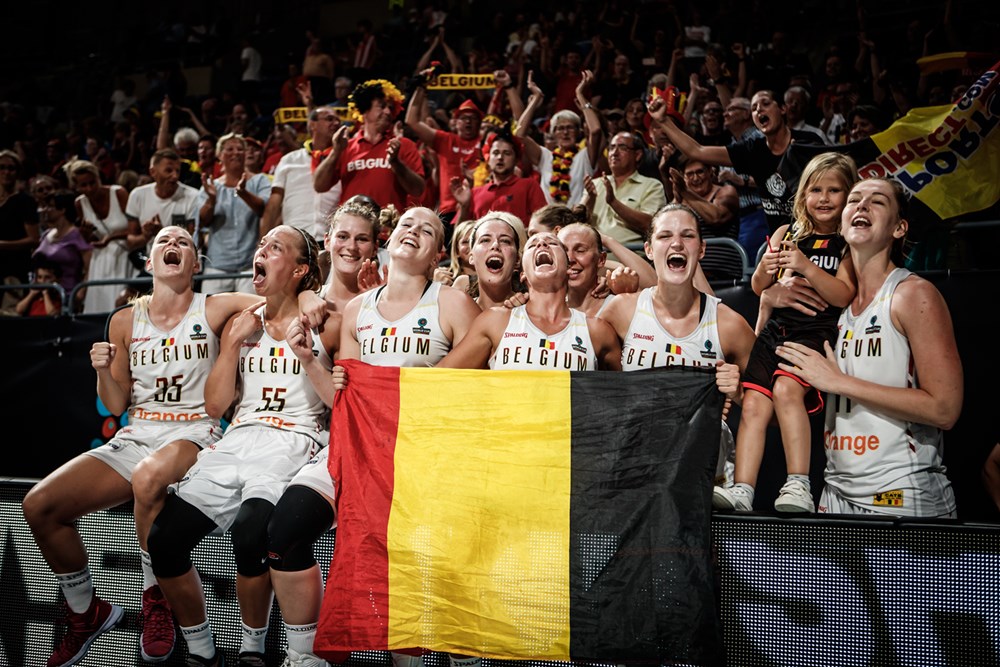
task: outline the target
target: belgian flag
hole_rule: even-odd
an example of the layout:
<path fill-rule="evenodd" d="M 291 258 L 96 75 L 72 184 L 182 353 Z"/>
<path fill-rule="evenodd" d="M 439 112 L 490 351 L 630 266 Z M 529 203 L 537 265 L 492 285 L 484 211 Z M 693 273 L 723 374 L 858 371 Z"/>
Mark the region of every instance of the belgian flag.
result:
<path fill-rule="evenodd" d="M 416 648 L 506 659 L 591 660 L 722 665 L 721 625 L 716 606 L 711 550 L 711 493 L 718 449 L 723 399 L 712 372 L 680 367 L 639 372 L 495 371 L 372 367 L 358 361 L 345 361 L 350 383 L 335 399 L 331 430 L 330 471 L 337 485 L 338 528 L 315 648 L 319 656 L 342 660 L 344 651 Z"/>

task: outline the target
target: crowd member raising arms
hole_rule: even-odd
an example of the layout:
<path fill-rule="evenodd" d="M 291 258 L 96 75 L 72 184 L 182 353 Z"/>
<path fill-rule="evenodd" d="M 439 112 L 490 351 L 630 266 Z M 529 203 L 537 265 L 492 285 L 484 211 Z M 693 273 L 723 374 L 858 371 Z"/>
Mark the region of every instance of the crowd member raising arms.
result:
<path fill-rule="evenodd" d="M 818 390 L 829 392 L 824 437 L 827 460 L 818 512 L 928 517 L 955 517 L 955 496 L 942 461 L 943 431 L 952 428 L 960 414 L 963 400 L 963 375 L 951 318 L 943 297 L 931 283 L 901 267 L 901 248 L 908 228 L 906 195 L 897 181 L 876 178 L 859 181 L 848 195 L 841 228 L 853 261 L 858 293 L 839 318 L 837 343 L 824 345 L 825 354 L 791 341 L 777 349 L 784 361 L 779 367 L 802 378 Z"/>
<path fill-rule="evenodd" d="M 232 316 L 223 331 L 219 356 L 205 384 L 205 410 L 217 419 L 236 402 L 231 425 L 212 450 L 205 450 L 164 505 L 150 530 L 149 545 L 155 574 L 175 614 L 188 647 L 190 665 L 222 665 L 224 660 L 215 647 L 199 575 L 191 562 L 191 551 L 206 535 L 230 530 L 237 571 L 237 592 L 242 623 L 240 664 L 261 666 L 272 597 L 267 561 L 267 526 L 275 504 L 290 479 L 323 445 L 334 393 L 329 374 L 339 334 L 340 316 L 330 313 L 319 328 L 312 330 L 296 304 L 300 293 L 319 289 L 318 245 L 308 234 L 283 224 L 268 232 L 261 240 L 253 260 L 253 283 L 256 294 L 266 299 Z"/>
<path fill-rule="evenodd" d="M 657 285 L 636 293 L 619 295 L 602 311 L 601 318 L 609 323 L 623 342 L 622 367 L 626 372 L 665 366 L 715 366 L 717 387 L 731 400 L 739 402 L 742 397 L 740 378 L 754 343 L 754 334 L 743 316 L 722 303 L 720 299 L 700 291 L 694 282 L 699 262 L 706 246 L 700 235 L 697 215 L 685 205 L 668 204 L 654 215 L 645 249 L 657 273 Z M 724 424 L 717 476 L 717 484 L 728 473 L 727 464 L 732 448 L 732 436 Z"/>

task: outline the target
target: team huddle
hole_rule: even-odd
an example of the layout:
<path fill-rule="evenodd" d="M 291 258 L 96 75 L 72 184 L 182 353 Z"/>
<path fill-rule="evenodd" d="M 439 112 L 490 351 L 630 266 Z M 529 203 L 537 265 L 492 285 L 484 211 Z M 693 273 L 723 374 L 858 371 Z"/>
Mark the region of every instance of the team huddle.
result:
<path fill-rule="evenodd" d="M 848 157 L 826 153 L 810 162 L 799 181 L 794 221 L 777 232 L 753 275 L 752 286 L 763 297 L 756 327 L 712 294 L 698 267 L 706 248 L 695 209 L 668 203 L 652 216 L 641 257 L 584 223 L 544 225 L 534 218 L 553 214 L 547 205 L 526 222 L 511 213 L 490 211 L 454 231 L 452 245 L 466 243 L 468 270 L 448 281 L 435 280 L 447 234 L 440 216 L 430 209 L 413 206 L 399 216 L 386 243 L 382 272 L 369 270 L 378 257 L 380 211 L 362 199 L 350 198 L 330 215 L 323 245 L 298 228 L 279 224 L 262 236 L 253 258 L 253 293 L 201 294 L 192 288 L 201 267 L 193 238 L 183 227 L 163 227 L 155 236 L 147 263 L 153 290 L 111 316 L 108 338 L 90 350 L 100 398 L 113 414 L 129 413 L 129 422 L 107 444 L 71 460 L 34 487 L 24 499 L 24 515 L 67 600 L 68 632 L 47 663 L 51 667 L 76 664 L 96 638 L 122 621 L 123 609 L 96 596 L 76 518 L 133 499 L 143 575 L 141 657 L 162 662 L 172 654 L 179 625 L 191 665 L 221 665 L 192 551 L 208 533 L 231 532 L 242 626 L 239 665 L 263 665 L 272 598 L 278 599 L 287 640 L 285 665 L 324 666 L 313 650 L 324 584 L 312 544 L 335 525 L 337 481 L 330 476 L 326 448 L 333 397 L 354 381 L 336 361 L 351 358 L 378 366 L 633 372 L 666 365 L 714 367 L 717 389 L 726 396 L 714 505 L 719 508 L 750 511 L 767 428 L 776 417 L 785 450 L 788 478 L 774 506 L 777 511 L 816 512 L 809 480 L 809 413 L 826 408 L 827 457 L 819 512 L 955 517 L 955 499 L 942 464 L 942 433 L 956 421 L 962 400 L 961 368 L 945 303 L 933 286 L 901 267 L 896 252 L 906 233 L 905 196 L 891 180 L 859 179 Z M 394 665 L 421 665 L 417 650 L 392 654 Z M 741 406 L 739 425 L 726 423 L 733 403 Z M 329 270 L 321 268 L 320 252 L 330 255 Z M 476 656 L 450 656 L 462 665 Z"/>

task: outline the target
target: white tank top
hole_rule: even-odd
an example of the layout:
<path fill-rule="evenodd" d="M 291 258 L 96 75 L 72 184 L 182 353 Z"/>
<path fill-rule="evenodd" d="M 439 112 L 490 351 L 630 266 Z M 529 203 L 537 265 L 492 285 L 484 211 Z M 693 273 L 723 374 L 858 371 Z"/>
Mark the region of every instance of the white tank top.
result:
<path fill-rule="evenodd" d="M 241 379 L 241 389 L 231 429 L 250 424 L 262 424 L 307 435 L 317 441 L 321 447 L 329 441 L 322 438 L 328 428 L 330 419 L 329 410 L 316 391 L 298 359 L 286 341 L 277 341 L 262 328 L 246 339 L 241 346 L 238 371 Z M 332 360 L 323 346 L 318 331 L 312 330 L 313 352 L 325 369 L 332 370 Z M 262 319 L 264 307 L 257 312 Z"/>
<path fill-rule="evenodd" d="M 939 516 L 955 511 L 954 495 L 942 464 L 943 433 L 935 427 L 900 420 L 876 411 L 862 404 L 831 394 L 827 406 L 824 440 L 827 458 L 825 483 L 847 501 L 880 513 L 904 516 Z M 895 288 L 911 274 L 907 269 L 897 268 L 886 279 L 871 304 L 855 317 L 848 306 L 839 318 L 836 354 L 840 369 L 851 376 L 891 387 L 918 387 L 908 340 L 892 323 L 890 309 Z"/>
<path fill-rule="evenodd" d="M 360 348 L 360 360 L 371 365 L 397 367 L 432 367 L 445 356 L 451 348 L 451 340 L 443 334 L 439 319 L 439 299 L 441 283 L 432 281 L 414 308 L 396 321 L 388 321 L 378 312 L 377 303 L 383 289 L 370 290 L 364 294 L 358 315 L 356 333 Z"/>
<path fill-rule="evenodd" d="M 532 323 L 527 313 L 526 306 L 521 305 L 511 311 L 509 321 L 490 363 L 490 368 L 496 370 L 535 370 L 540 369 L 581 371 L 598 369 L 596 355 L 589 331 L 586 314 L 570 308 L 570 321 L 562 331 L 551 335 L 544 333 Z"/>
<path fill-rule="evenodd" d="M 634 314 L 623 342 L 622 355 L 622 366 L 624 371 L 635 371 L 650 368 L 672 366 L 701 366 L 714 368 L 719 360 L 725 360 L 718 330 L 718 305 L 721 299 L 705 294 L 705 307 L 698 324 L 692 332 L 685 336 L 676 336 L 667 331 L 659 321 L 653 308 L 652 295 L 654 287 L 643 289 L 638 297 Z"/>
<path fill-rule="evenodd" d="M 219 339 L 210 326 L 206 316 L 206 294 L 195 293 L 187 312 L 177 325 L 168 331 L 161 330 L 152 323 L 145 305 L 132 305 L 132 335 L 128 353 L 132 382 L 129 418 L 162 421 L 185 421 L 209 419 L 205 409 L 204 391 L 206 379 L 218 356 L 219 350 Z"/>

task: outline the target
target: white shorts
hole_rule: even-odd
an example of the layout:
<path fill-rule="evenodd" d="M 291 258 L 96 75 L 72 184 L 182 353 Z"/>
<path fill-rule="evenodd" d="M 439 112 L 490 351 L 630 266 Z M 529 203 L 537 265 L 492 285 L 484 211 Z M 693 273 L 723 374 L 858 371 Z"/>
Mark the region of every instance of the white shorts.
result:
<path fill-rule="evenodd" d="M 839 495 L 835 489 L 825 484 L 817 508 L 817 513 L 866 515 L 875 516 L 896 516 L 900 518 L 908 518 L 900 515 L 890 515 L 885 512 L 881 512 L 869 507 L 853 503 Z M 935 518 L 957 518 L 957 513 L 953 511 Z"/>
<path fill-rule="evenodd" d="M 328 468 L 328 447 L 325 447 L 307 462 L 294 476 L 289 485 L 299 485 L 307 487 L 327 497 L 332 501 L 336 501 L 336 489 Z"/>
<path fill-rule="evenodd" d="M 133 472 L 138 463 L 165 445 L 179 440 L 190 441 L 203 450 L 217 442 L 222 437 L 223 431 L 218 422 L 209 418 L 188 422 L 149 420 L 140 420 L 134 421 L 122 428 L 106 444 L 85 453 L 104 462 L 131 483 Z"/>
<path fill-rule="evenodd" d="M 178 485 L 177 495 L 199 509 L 217 524 L 219 533 L 223 533 L 230 528 L 243 502 L 250 499 L 263 499 L 275 505 L 292 477 L 321 449 L 319 443 L 308 435 L 257 424 L 231 427 L 216 445 L 201 452 L 198 459 Z"/>

